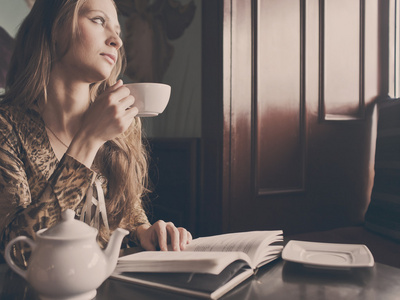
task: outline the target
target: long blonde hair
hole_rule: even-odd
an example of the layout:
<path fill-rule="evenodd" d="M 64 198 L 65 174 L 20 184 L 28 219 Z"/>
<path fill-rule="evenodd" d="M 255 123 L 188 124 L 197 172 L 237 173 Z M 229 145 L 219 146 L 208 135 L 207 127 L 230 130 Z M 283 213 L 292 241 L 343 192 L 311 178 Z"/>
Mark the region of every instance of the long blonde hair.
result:
<path fill-rule="evenodd" d="M 86 0 L 36 0 L 32 10 L 21 25 L 16 38 L 15 47 L 7 77 L 6 92 L 2 97 L 4 103 L 26 107 L 30 107 L 40 101 L 47 101 L 47 90 L 53 62 L 60 58 L 56 51 L 57 34 L 64 28 L 70 27 L 73 34 L 71 38 L 79 34 L 77 18 L 80 10 Z M 106 204 L 108 217 L 111 231 L 120 225 L 128 228 L 129 224 L 120 224 L 122 219 L 130 220 L 135 218 L 135 205 L 147 191 L 147 173 L 148 169 L 147 154 L 142 138 L 141 121 L 136 117 L 129 129 L 123 134 L 107 142 L 99 149 L 94 162 L 100 173 L 108 179 L 107 196 L 108 200 Z M 90 93 L 93 100 L 108 87 L 116 82 L 119 75 L 126 65 L 124 52 L 121 46 L 116 64 L 109 78 L 103 81 L 92 84 L 90 88 Z M 105 241 L 109 238 L 104 230 L 100 230 L 101 240 Z"/>

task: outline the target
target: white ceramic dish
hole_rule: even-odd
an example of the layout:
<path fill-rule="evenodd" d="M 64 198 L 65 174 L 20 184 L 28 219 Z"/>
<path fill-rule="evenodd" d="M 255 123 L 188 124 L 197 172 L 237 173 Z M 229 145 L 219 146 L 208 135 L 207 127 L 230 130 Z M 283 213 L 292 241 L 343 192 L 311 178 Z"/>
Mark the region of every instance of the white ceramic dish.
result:
<path fill-rule="evenodd" d="M 346 244 L 324 243 L 310 242 L 290 240 L 283 250 L 282 255 L 283 260 L 299 263 L 309 267 L 337 269 L 347 269 L 357 267 L 370 267 L 374 266 L 374 259 L 369 249 L 365 245 L 355 244 Z"/>

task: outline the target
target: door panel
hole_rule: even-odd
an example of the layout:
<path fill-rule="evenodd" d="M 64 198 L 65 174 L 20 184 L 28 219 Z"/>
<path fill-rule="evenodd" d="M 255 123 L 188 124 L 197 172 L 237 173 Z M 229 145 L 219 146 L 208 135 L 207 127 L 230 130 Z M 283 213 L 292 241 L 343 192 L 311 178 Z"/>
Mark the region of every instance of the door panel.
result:
<path fill-rule="evenodd" d="M 321 77 L 321 98 L 324 111 L 323 118 L 346 116 L 356 116 L 364 109 L 363 104 L 363 100 L 361 97 L 363 77 L 360 73 L 364 64 L 363 56 L 364 42 L 364 14 L 365 12 L 364 1 L 354 0 L 326 0 L 318 2 L 320 6 L 319 13 L 319 25 L 321 32 L 319 40 L 321 57 L 320 63 Z M 317 3 L 310 3 L 311 6 Z"/>
<path fill-rule="evenodd" d="M 223 8 L 206 0 L 203 7 L 217 6 L 221 11 L 222 59 L 221 87 L 214 96 L 203 99 L 203 117 L 209 104 L 220 109 L 221 133 L 211 134 L 211 124 L 218 129 L 219 117 L 210 115 L 203 119 L 204 193 L 200 220 L 208 220 L 199 229 L 203 234 L 258 229 L 284 229 L 287 234 L 311 230 L 319 230 L 362 223 L 372 186 L 374 151 L 374 130 L 376 123 L 375 99 L 388 93 L 385 83 L 388 69 L 385 46 L 385 24 L 388 14 L 388 0 L 223 0 Z M 206 74 L 216 75 L 215 66 L 208 68 L 205 55 L 204 91 L 209 96 L 211 81 Z M 206 146 L 213 140 L 219 142 L 212 147 Z M 215 154 L 212 165 L 208 164 L 211 154 Z"/>
<path fill-rule="evenodd" d="M 255 22 L 257 28 L 255 60 L 255 78 L 256 92 L 254 96 L 255 138 L 255 163 L 256 195 L 259 196 L 276 193 L 287 193 L 304 190 L 305 174 L 304 170 L 305 156 L 304 81 L 303 48 L 304 28 L 303 24 L 304 16 L 304 11 L 300 1 L 282 0 L 284 1 L 257 1 L 257 13 Z"/>
<path fill-rule="evenodd" d="M 270 4 L 276 1 L 259 0 L 254 8 L 259 19 L 269 19 L 269 23 L 258 20 L 258 44 L 256 58 L 258 71 L 268 66 L 270 78 L 257 71 L 257 107 L 274 107 L 271 111 L 258 109 L 256 126 L 257 136 L 264 143 L 258 143 L 256 157 L 268 155 L 268 161 L 274 162 L 274 169 L 268 165 L 256 164 L 263 169 L 259 179 L 272 177 L 284 187 L 279 196 L 256 194 L 248 207 L 248 215 L 258 215 L 251 226 L 282 227 L 289 231 L 311 230 L 360 223 L 363 216 L 360 212 L 367 206 L 371 178 L 363 174 L 369 174 L 371 158 L 371 135 L 373 111 L 368 109 L 368 116 L 364 113 L 367 105 L 371 104 L 378 95 L 378 71 L 370 66 L 367 74 L 365 66 L 369 64 L 375 66 L 379 55 L 377 46 L 367 50 L 374 53 L 375 58 L 366 61 L 364 57 L 366 40 L 371 44 L 378 45 L 376 30 L 366 31 L 365 23 L 377 25 L 378 13 L 371 5 L 377 5 L 377 1 L 368 1 L 368 8 L 362 0 L 332 1 L 280 1 L 280 7 Z M 289 50 L 269 36 L 292 40 Z M 232 206 L 233 221 L 238 219 L 241 212 Z M 364 22 L 366 9 L 374 10 L 375 14 L 370 13 L 368 21 Z M 364 89 L 365 77 L 370 84 L 367 95 Z M 269 151 L 275 144 L 276 140 L 280 141 L 275 152 Z M 281 62 L 272 67 L 267 61 Z M 265 129 L 266 126 L 275 135 L 269 135 Z M 300 192 L 296 194 L 291 193 L 297 186 Z M 267 49 L 275 46 L 279 47 L 273 52 Z M 228 226 L 237 230 L 235 223 Z M 317 109 L 319 116 L 314 115 Z M 248 224 L 244 219 L 242 224 Z"/>

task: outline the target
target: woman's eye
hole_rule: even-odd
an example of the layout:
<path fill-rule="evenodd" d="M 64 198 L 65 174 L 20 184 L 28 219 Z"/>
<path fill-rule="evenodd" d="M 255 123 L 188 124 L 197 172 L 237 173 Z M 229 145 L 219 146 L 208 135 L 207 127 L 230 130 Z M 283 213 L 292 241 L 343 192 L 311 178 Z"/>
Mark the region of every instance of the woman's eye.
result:
<path fill-rule="evenodd" d="M 98 24 L 103 25 L 105 24 L 105 19 L 101 17 L 95 17 L 97 18 L 93 18 L 92 21 Z"/>

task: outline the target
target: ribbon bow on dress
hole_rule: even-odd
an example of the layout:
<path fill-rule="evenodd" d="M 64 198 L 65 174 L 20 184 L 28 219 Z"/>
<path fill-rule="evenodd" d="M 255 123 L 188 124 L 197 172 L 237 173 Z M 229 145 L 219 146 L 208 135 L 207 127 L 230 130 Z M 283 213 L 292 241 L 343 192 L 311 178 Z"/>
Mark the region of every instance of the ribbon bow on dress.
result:
<path fill-rule="evenodd" d="M 109 227 L 105 203 L 105 199 L 101 183 L 99 179 L 95 178 L 93 183 L 91 184 L 86 193 L 86 200 L 81 213 L 80 220 L 97 229 L 100 230 L 100 214 L 107 232 L 109 232 Z M 96 188 L 97 200 L 93 195 L 93 187 Z M 93 209 L 95 214 L 92 216 Z"/>

